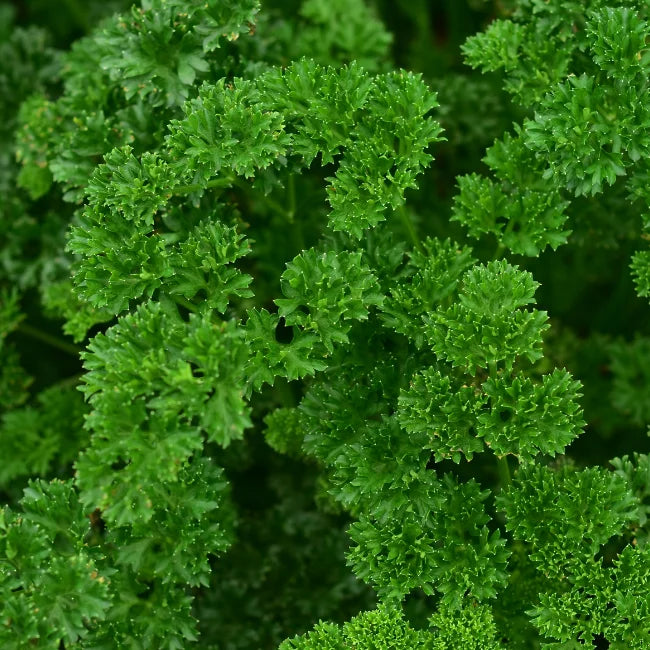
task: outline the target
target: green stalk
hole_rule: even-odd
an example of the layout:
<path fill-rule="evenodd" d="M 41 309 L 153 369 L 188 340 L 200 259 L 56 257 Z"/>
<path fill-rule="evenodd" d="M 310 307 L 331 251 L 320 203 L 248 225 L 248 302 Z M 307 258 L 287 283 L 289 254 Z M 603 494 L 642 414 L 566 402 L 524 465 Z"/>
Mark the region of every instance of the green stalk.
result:
<path fill-rule="evenodd" d="M 502 255 L 502 254 L 505 250 L 505 246 L 501 243 L 498 243 L 492 258 L 493 261 L 501 259 Z"/>
<path fill-rule="evenodd" d="M 83 348 L 58 338 L 26 323 L 21 323 L 18 327 L 16 331 L 25 335 L 41 341 L 49 345 L 78 358 L 81 352 L 83 352 Z"/>
<path fill-rule="evenodd" d="M 502 456 L 504 457 L 498 458 L 497 467 L 499 478 L 500 485 L 502 489 L 506 489 L 510 485 L 511 481 L 511 475 L 509 466 L 507 456 Z"/>
<path fill-rule="evenodd" d="M 287 181 L 287 197 L 288 209 L 286 213 L 286 217 L 291 225 L 291 238 L 297 250 L 302 252 L 305 248 L 303 228 L 303 223 L 301 219 L 296 220 L 297 204 L 295 182 L 295 174 L 289 174 Z"/>
<path fill-rule="evenodd" d="M 258 192 L 253 195 L 254 200 L 259 201 L 273 212 L 285 219 L 291 222 L 293 220 L 286 208 L 270 197 Z M 245 192 L 250 193 L 251 191 L 251 186 L 244 181 L 238 178 L 232 179 L 232 184 Z"/>
<path fill-rule="evenodd" d="M 176 195 L 187 194 L 213 188 L 226 188 L 232 185 L 236 180 L 229 176 L 227 177 L 213 179 L 204 184 L 197 183 L 195 184 L 175 187 L 172 194 Z"/>
<path fill-rule="evenodd" d="M 289 173 L 287 187 L 289 208 L 287 212 L 288 217 L 290 222 L 293 223 L 295 217 L 296 209 L 295 175 Z"/>
<path fill-rule="evenodd" d="M 82 372 L 71 376 L 64 379 L 56 383 L 57 388 L 66 388 L 74 386 L 80 383 L 81 378 L 86 374 Z"/>
<path fill-rule="evenodd" d="M 194 313 L 198 313 L 199 309 L 197 305 L 185 297 L 180 295 L 176 295 L 172 298 L 177 304 L 182 306 Z"/>
<path fill-rule="evenodd" d="M 256 197 L 267 207 L 273 212 L 286 219 L 290 222 L 294 221 L 293 220 L 289 213 L 281 204 L 267 196 L 259 195 L 261 196 Z"/>
<path fill-rule="evenodd" d="M 87 33 L 90 31 L 91 25 L 88 16 L 88 12 L 84 3 L 83 3 L 78 0 L 63 0 L 63 3 L 76 23 L 83 31 Z"/>
<path fill-rule="evenodd" d="M 410 237 L 413 244 L 418 250 L 419 252 L 423 253 L 425 252 L 411 220 L 408 214 L 404 205 L 401 205 L 397 210 L 401 220 Z"/>
<path fill-rule="evenodd" d="M 506 249 L 506 245 L 503 242 L 506 236 L 511 233 L 515 223 L 515 219 L 510 219 L 498 240 L 498 244 L 492 259 L 496 260 L 501 258 L 502 254 Z M 523 202 L 521 198 L 519 200 L 520 208 L 523 212 Z"/>

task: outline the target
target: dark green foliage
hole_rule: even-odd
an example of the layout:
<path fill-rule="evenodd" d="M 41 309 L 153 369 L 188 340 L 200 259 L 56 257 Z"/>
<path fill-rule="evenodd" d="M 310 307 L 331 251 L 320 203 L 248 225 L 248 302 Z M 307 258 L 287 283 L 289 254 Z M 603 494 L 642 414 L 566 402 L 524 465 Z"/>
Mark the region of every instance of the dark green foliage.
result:
<path fill-rule="evenodd" d="M 514 253 L 526 255 L 537 255 L 548 246 L 554 249 L 565 243 L 570 232 L 565 229 L 567 201 L 562 200 L 553 184 L 538 176 L 533 177 L 527 173 L 531 157 L 517 140 L 506 134 L 502 142 L 497 141 L 487 152 L 484 161 L 496 174 L 500 183 L 474 173 L 458 177 L 459 194 L 454 197 L 453 219 L 464 224 L 471 236 L 478 237 L 485 233 L 493 234 Z"/>
<path fill-rule="evenodd" d="M 630 420 L 636 424 L 643 425 L 650 424 L 650 404 L 643 389 L 648 368 L 647 361 L 650 356 L 650 342 L 646 337 L 640 337 L 629 343 L 621 341 L 613 343 L 609 346 L 610 362 L 610 367 L 613 377 L 611 400 L 616 409 L 628 416 Z"/>
<path fill-rule="evenodd" d="M 81 456 L 77 464 L 77 476 L 86 496 L 82 497 L 88 504 L 100 507 L 107 518 L 122 524 L 148 520 L 153 516 L 152 503 L 157 499 L 159 489 L 167 490 L 169 485 L 176 483 L 185 464 L 202 445 L 202 433 L 208 439 L 224 446 L 241 437 L 245 428 L 251 425 L 248 406 L 243 397 L 243 374 L 246 355 L 241 331 L 231 322 L 217 324 L 193 314 L 186 324 L 175 311 L 167 310 L 159 303 L 149 303 L 94 339 L 85 356 L 86 370 L 84 392 L 93 409 L 85 423 L 95 434 L 88 449 Z"/>
<path fill-rule="evenodd" d="M 251 438 L 249 447 L 252 451 L 230 474 L 235 486 L 234 499 L 238 515 L 237 541 L 224 556 L 213 562 L 209 587 L 201 590 L 195 602 L 195 613 L 199 619 L 200 630 L 207 639 L 216 639 L 213 646 L 229 650 L 270 647 L 277 647 L 291 629 L 295 633 L 307 631 L 317 619 L 344 621 L 363 609 L 372 607 L 375 598 L 373 592 L 355 578 L 343 561 L 348 539 L 344 529 L 349 519 L 343 515 L 315 509 L 314 504 L 318 494 L 317 475 L 312 464 L 290 462 L 269 450 L 259 438 Z"/>
<path fill-rule="evenodd" d="M 47 476 L 53 470 L 70 464 L 87 442 L 87 436 L 83 431 L 83 422 L 87 409 L 80 394 L 74 386 L 53 386 L 38 394 L 36 405 L 29 405 L 10 410 L 4 413 L 0 422 L 0 450 L 5 461 L 0 469 L 0 485 L 5 487 L 18 477 L 39 476 Z"/>
<path fill-rule="evenodd" d="M 0 644 L 1 648 L 175 649 L 506 650 L 599 647 L 642 649 L 650 646 L 650 470 L 645 429 L 650 422 L 648 329 L 650 188 L 649 7 L 635 0 L 412 0 L 158 0 L 61 3 L 59 16 L 42 0 L 27 0 L 18 11 L 0 1 L 0 495 Z"/>
<path fill-rule="evenodd" d="M 1 617 L 0 638 L 6 647 L 26 647 L 31 644 L 46 648 L 58 648 L 60 640 L 67 645 L 75 644 L 88 635 L 90 625 L 104 619 L 110 606 L 109 591 L 109 579 L 106 573 L 98 571 L 103 559 L 97 548 L 87 546 L 84 542 L 87 525 L 72 482 L 54 481 L 48 484 L 39 481 L 30 483 L 21 502 L 23 513 L 17 514 L 6 508 L 0 512 L 0 552 L 4 561 L 0 581 L 3 593 L 14 593 L 11 599 L 4 598 L 0 607 Z"/>
<path fill-rule="evenodd" d="M 18 292 L 5 289 L 0 295 L 0 393 L 4 410 L 24 404 L 28 396 L 27 390 L 32 380 L 21 366 L 17 349 L 6 338 L 17 329 L 22 319 L 20 312 Z"/>
<path fill-rule="evenodd" d="M 538 570 L 557 582 L 557 588 L 539 594 L 539 601 L 530 612 L 533 622 L 547 637 L 566 642 L 576 638 L 592 641 L 597 634 L 613 642 L 626 643 L 629 647 L 642 648 L 650 630 L 646 618 L 649 569 L 647 550 L 627 546 L 609 567 L 597 554 L 603 545 L 613 536 L 622 534 L 626 526 L 637 519 L 637 499 L 631 492 L 627 477 L 594 468 L 576 472 L 572 467 L 565 467 L 556 472 L 541 468 L 521 473 L 511 493 L 499 497 L 515 537 L 530 544 L 530 556 Z"/>
<path fill-rule="evenodd" d="M 474 454 L 483 451 L 484 443 L 476 434 L 477 417 L 486 403 L 486 396 L 475 387 L 462 383 L 461 379 L 441 373 L 437 368 L 431 367 L 415 375 L 408 390 L 400 394 L 398 416 L 401 426 L 411 435 L 424 434 L 430 438 L 429 445 L 438 462 L 450 457 L 456 462 L 460 462 L 462 452 L 470 461 Z"/>

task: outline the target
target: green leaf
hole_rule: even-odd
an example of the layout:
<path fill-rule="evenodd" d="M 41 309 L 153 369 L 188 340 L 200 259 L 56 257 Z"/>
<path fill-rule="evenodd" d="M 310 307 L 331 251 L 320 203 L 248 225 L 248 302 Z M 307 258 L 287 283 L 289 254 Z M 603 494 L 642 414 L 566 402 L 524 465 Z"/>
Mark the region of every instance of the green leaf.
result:
<path fill-rule="evenodd" d="M 250 252 L 250 242 L 234 228 L 228 227 L 219 221 L 207 219 L 200 222 L 178 246 L 174 248 L 169 261 L 171 270 L 166 273 L 171 277 L 165 279 L 165 286 L 171 295 L 181 295 L 191 301 L 199 292 L 205 296 L 205 305 L 224 314 L 232 297 L 249 298 L 254 295 L 248 287 L 253 277 L 229 266 Z"/>
<path fill-rule="evenodd" d="M 0 641 L 7 647 L 17 647 L 34 642 L 46 647 L 57 647 L 61 644 L 72 645 L 87 637 L 92 627 L 104 621 L 111 604 L 108 579 L 100 571 L 101 556 L 93 552 L 83 543 L 88 523 L 71 482 L 54 481 L 50 483 L 37 481 L 30 483 L 21 502 L 23 513 L 19 516 L 8 510 L 4 510 L 4 524 L 0 532 L 0 556 L 11 560 L 0 564 L 0 616 L 4 623 L 0 628 Z"/>
<path fill-rule="evenodd" d="M 124 317 L 105 333 L 94 338 L 84 356 L 86 369 L 84 392 L 93 409 L 86 422 L 93 432 L 90 446 L 77 461 L 77 475 L 83 501 L 90 507 L 100 507 L 109 521 L 115 520 L 121 525 L 141 520 L 149 521 L 154 514 L 150 505 L 160 490 L 177 481 L 184 464 L 203 447 L 203 436 L 224 446 L 243 436 L 244 429 L 250 426 L 250 408 L 244 398 L 244 370 L 248 356 L 243 340 L 244 332 L 234 321 L 216 322 L 209 311 L 205 315 L 192 314 L 188 322 L 183 321 L 174 307 L 148 302 L 135 313 Z"/>
<path fill-rule="evenodd" d="M 273 385 L 275 377 L 284 377 L 291 380 L 314 374 L 318 371 L 325 369 L 328 365 L 317 357 L 322 356 L 317 350 L 318 337 L 314 334 L 297 333 L 289 343 L 280 343 L 276 338 L 275 332 L 279 325 L 279 316 L 263 310 L 249 310 L 246 325 L 246 342 L 250 349 L 251 356 L 246 372 L 251 387 L 256 390 L 266 383 Z"/>
<path fill-rule="evenodd" d="M 419 349 L 423 346 L 425 339 L 422 323 L 422 317 L 440 305 L 448 303 L 455 294 L 461 275 L 475 262 L 471 254 L 471 249 L 459 246 L 452 241 L 427 238 L 423 243 L 423 252 L 416 250 L 409 253 L 409 262 L 408 279 L 392 283 L 390 294 L 381 309 L 381 317 L 387 326 L 410 338 Z"/>
<path fill-rule="evenodd" d="M 548 327 L 546 313 L 537 310 L 529 311 L 519 309 L 534 301 L 534 292 L 537 285 L 529 273 L 521 271 L 504 261 L 495 261 L 485 265 L 474 267 L 463 276 L 458 302 L 445 310 L 439 310 L 425 316 L 425 334 L 435 354 L 474 377 L 481 368 L 488 369 L 501 365 L 510 371 L 518 357 L 524 357 L 533 362 L 541 357 L 542 332 Z"/>
<path fill-rule="evenodd" d="M 606 7 L 590 13 L 586 28 L 589 44 L 594 61 L 610 78 L 619 79 L 629 83 L 634 81 L 638 75 L 646 76 L 650 67 L 650 55 L 646 44 L 650 30 L 650 26 L 631 7 Z"/>
<path fill-rule="evenodd" d="M 300 327 L 304 332 L 315 332 L 328 352 L 332 352 L 335 344 L 348 343 L 347 335 L 351 326 L 347 321 L 368 319 L 371 306 L 381 306 L 384 300 L 377 279 L 361 261 L 362 255 L 360 251 L 339 253 L 329 252 L 320 254 L 313 248 L 300 254 L 289 263 L 281 278 L 281 288 L 285 298 L 275 300 L 279 316 L 285 319 L 287 325 Z"/>
<path fill-rule="evenodd" d="M 355 648 L 359 650 L 423 650 L 430 647 L 431 637 L 427 632 L 413 629 L 404 618 L 401 610 L 389 605 L 379 605 L 376 610 L 363 612 L 341 626 L 330 623 L 318 623 L 310 633 L 284 641 L 280 646 L 280 650 L 344 650 L 348 648 Z"/>
<path fill-rule="evenodd" d="M 465 648 L 469 650 L 499 650 L 504 647 L 498 640 L 497 631 L 491 609 L 488 605 L 473 602 L 465 603 L 461 610 L 443 606 L 429 618 L 430 630 L 435 634 L 430 650 L 454 650 L 458 648 Z"/>
<path fill-rule="evenodd" d="M 17 179 L 19 186 L 26 190 L 32 200 L 36 200 L 47 194 L 51 187 L 53 182 L 53 178 L 51 173 L 47 166 L 41 165 L 34 163 L 27 163 L 22 168 Z"/>
<path fill-rule="evenodd" d="M 520 48 L 525 37 L 526 27 L 508 20 L 497 19 L 491 22 L 486 30 L 467 39 L 462 48 L 466 63 L 474 68 L 480 68 L 484 71 L 495 71 L 502 68 L 507 71 L 517 67 Z"/>
<path fill-rule="evenodd" d="M 415 375 L 411 382 L 409 389 L 400 393 L 397 417 L 404 430 L 412 435 L 420 433 L 426 434 L 429 446 L 438 462 L 448 458 L 459 464 L 462 454 L 470 461 L 474 454 L 484 450 L 484 444 L 477 429 L 479 415 L 486 403 L 487 397 L 474 387 L 463 384 L 461 380 L 443 375 L 438 369 L 431 367 Z"/>
<path fill-rule="evenodd" d="M 474 481 L 460 484 L 449 474 L 434 489 L 439 493 L 438 504 L 432 502 L 430 511 L 424 517 L 405 507 L 381 524 L 370 515 L 363 515 L 350 526 L 349 533 L 355 545 L 348 554 L 348 562 L 358 576 L 374 585 L 381 598 L 400 599 L 418 587 L 428 594 L 442 593 L 442 602 L 456 607 L 467 593 L 480 600 L 496 597 L 497 589 L 504 588 L 506 575 L 505 568 L 509 552 L 504 549 L 505 541 L 500 538 L 498 532 L 490 534 L 485 525 L 489 519 L 482 503 L 487 496 Z"/>
<path fill-rule="evenodd" d="M 377 77 L 368 97 L 369 124 L 361 122 L 351 134 L 351 140 L 334 177 L 329 178 L 328 197 L 331 206 L 330 227 L 347 233 L 360 240 L 364 230 L 374 227 L 385 218 L 384 213 L 387 208 L 397 209 L 403 204 L 405 190 L 416 186 L 415 180 L 423 168 L 429 165 L 433 158 L 426 150 L 432 143 L 440 141 L 441 127 L 428 114 L 438 106 L 436 95 L 429 90 L 418 75 L 401 71 Z"/>
<path fill-rule="evenodd" d="M 555 471 L 546 467 L 530 465 L 520 470 L 508 491 L 497 496 L 497 502 L 506 514 L 507 527 L 516 538 L 531 544 L 531 558 L 547 575 L 558 577 L 570 570 L 580 572 L 581 563 L 593 559 L 601 547 L 613 536 L 621 534 L 624 528 L 637 515 L 638 503 L 624 478 L 602 468 L 593 468 L 577 471 L 568 466 Z"/>
<path fill-rule="evenodd" d="M 560 453 L 580 434 L 585 423 L 578 402 L 581 383 L 573 380 L 567 370 L 556 370 L 542 378 L 541 384 L 536 384 L 527 378 L 490 377 L 482 386 L 490 409 L 478 415 L 478 434 L 496 455 L 513 454 L 525 462 L 531 461 L 539 452 L 554 456 Z"/>
<path fill-rule="evenodd" d="M 198 98 L 190 100 L 184 107 L 185 115 L 184 120 L 172 122 L 171 131 L 167 141 L 172 157 L 177 158 L 183 156 L 188 166 L 206 182 L 212 177 L 231 170 L 245 177 L 253 177 L 258 170 L 266 168 L 284 155 L 292 140 L 285 130 L 284 118 L 280 112 L 266 109 L 262 96 L 255 82 L 239 79 L 230 82 L 223 79 L 213 85 L 205 85 L 201 87 Z"/>

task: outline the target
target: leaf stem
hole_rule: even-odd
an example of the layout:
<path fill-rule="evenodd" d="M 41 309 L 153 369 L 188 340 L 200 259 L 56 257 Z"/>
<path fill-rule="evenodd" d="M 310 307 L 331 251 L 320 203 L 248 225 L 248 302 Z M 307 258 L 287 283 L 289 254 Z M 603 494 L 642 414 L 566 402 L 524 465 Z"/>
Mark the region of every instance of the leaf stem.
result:
<path fill-rule="evenodd" d="M 510 233 L 513 229 L 515 222 L 514 218 L 511 218 L 503 231 L 500 236 L 497 240 L 497 246 L 493 256 L 493 260 L 500 259 L 503 253 L 506 249 L 506 245 L 504 244 L 504 240 Z M 523 212 L 523 205 L 520 206 Z M 520 199 L 520 205 L 522 202 Z"/>
<path fill-rule="evenodd" d="M 91 26 L 86 7 L 85 9 L 85 4 L 77 0 L 63 0 L 63 3 L 79 28 L 80 27 L 84 32 L 89 33 Z"/>
<path fill-rule="evenodd" d="M 255 191 L 251 192 L 252 187 L 243 180 L 236 177 L 231 179 L 231 184 L 247 193 L 251 193 L 252 197 L 254 201 L 258 201 L 283 218 L 291 222 L 292 220 L 287 209 L 278 202 L 261 192 Z"/>
<path fill-rule="evenodd" d="M 71 376 L 64 379 L 56 383 L 56 387 L 63 389 L 74 386 L 80 383 L 81 378 L 86 374 L 82 372 Z"/>
<path fill-rule="evenodd" d="M 289 216 L 289 212 L 279 203 L 273 199 L 265 196 L 261 196 L 260 198 L 263 204 L 270 208 L 274 212 L 280 216 L 287 219 L 290 223 L 292 221 L 292 217 Z"/>
<path fill-rule="evenodd" d="M 303 251 L 305 247 L 303 228 L 303 219 L 296 219 L 297 204 L 295 182 L 295 174 L 289 174 L 287 181 L 287 198 L 288 208 L 286 212 L 286 216 L 289 222 L 292 226 L 290 230 L 292 239 L 298 251 Z"/>
<path fill-rule="evenodd" d="M 83 348 L 58 338 L 28 324 L 23 322 L 17 327 L 16 331 L 27 336 L 34 338 L 71 355 L 78 357 L 83 352 Z"/>
<path fill-rule="evenodd" d="M 423 253 L 425 252 L 416 231 L 411 219 L 404 205 L 401 205 L 397 210 L 400 218 L 415 247 L 417 248 L 419 252 Z"/>
<path fill-rule="evenodd" d="M 497 260 L 501 259 L 502 255 L 502 254 L 505 250 L 505 247 L 500 241 L 497 246 L 493 255 L 492 260 Z"/>
<path fill-rule="evenodd" d="M 231 176 L 226 176 L 228 177 L 216 178 L 204 183 L 197 183 L 189 185 L 179 186 L 173 189 L 173 194 L 176 195 L 187 194 L 213 188 L 226 188 L 232 185 L 236 180 Z"/>
<path fill-rule="evenodd" d="M 172 298 L 177 304 L 182 306 L 194 313 L 199 313 L 199 307 L 194 303 L 192 301 L 181 295 L 176 295 Z"/>
<path fill-rule="evenodd" d="M 290 222 L 294 221 L 296 210 L 296 201 L 295 182 L 295 178 L 293 174 L 289 174 L 288 179 L 287 186 L 289 209 L 288 207 L 287 215 Z"/>
<path fill-rule="evenodd" d="M 20 572 L 20 568 L 16 563 L 15 565 L 14 561 L 5 556 L 0 556 L 0 562 L 6 562 L 12 565 L 17 572 Z M 33 585 L 33 580 L 32 583 Z"/>
<path fill-rule="evenodd" d="M 497 459 L 497 467 L 500 483 L 502 489 L 506 489 L 510 485 L 511 481 L 511 475 L 507 457 L 505 455 Z"/>

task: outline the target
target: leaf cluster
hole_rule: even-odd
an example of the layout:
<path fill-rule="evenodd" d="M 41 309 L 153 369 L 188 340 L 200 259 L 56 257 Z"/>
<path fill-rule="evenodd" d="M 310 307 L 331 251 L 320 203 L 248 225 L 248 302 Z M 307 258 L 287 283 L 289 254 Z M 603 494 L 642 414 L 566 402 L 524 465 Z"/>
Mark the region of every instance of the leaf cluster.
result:
<path fill-rule="evenodd" d="M 209 648 L 471 649 L 577 648 L 605 641 L 613 648 L 646 648 L 649 636 L 648 460 L 634 435 L 650 421 L 646 392 L 649 339 L 630 302 L 632 282 L 618 270 L 631 260 L 638 295 L 650 295 L 649 253 L 640 244 L 648 225 L 648 8 L 633 0 L 515 0 L 503 2 L 445 3 L 449 39 L 456 43 L 463 16 L 495 18 L 461 48 L 467 63 L 488 77 L 443 71 L 438 79 L 395 67 L 389 45 L 405 31 L 389 32 L 369 1 L 145 0 L 94 25 L 81 25 L 103 12 L 92 1 L 78 19 L 85 35 L 63 52 L 52 48 L 45 28 L 14 26 L 12 12 L 0 3 L 0 56 L 10 64 L 0 77 L 0 488 L 0 646 L 10 648 Z M 416 22 L 436 16 L 427 4 L 398 2 L 394 14 Z M 497 115 L 481 123 L 471 107 L 484 94 Z M 422 26 L 409 51 L 445 39 Z M 500 133 L 504 115 L 517 120 L 510 132 Z M 493 89 L 500 78 L 512 105 Z"/>

